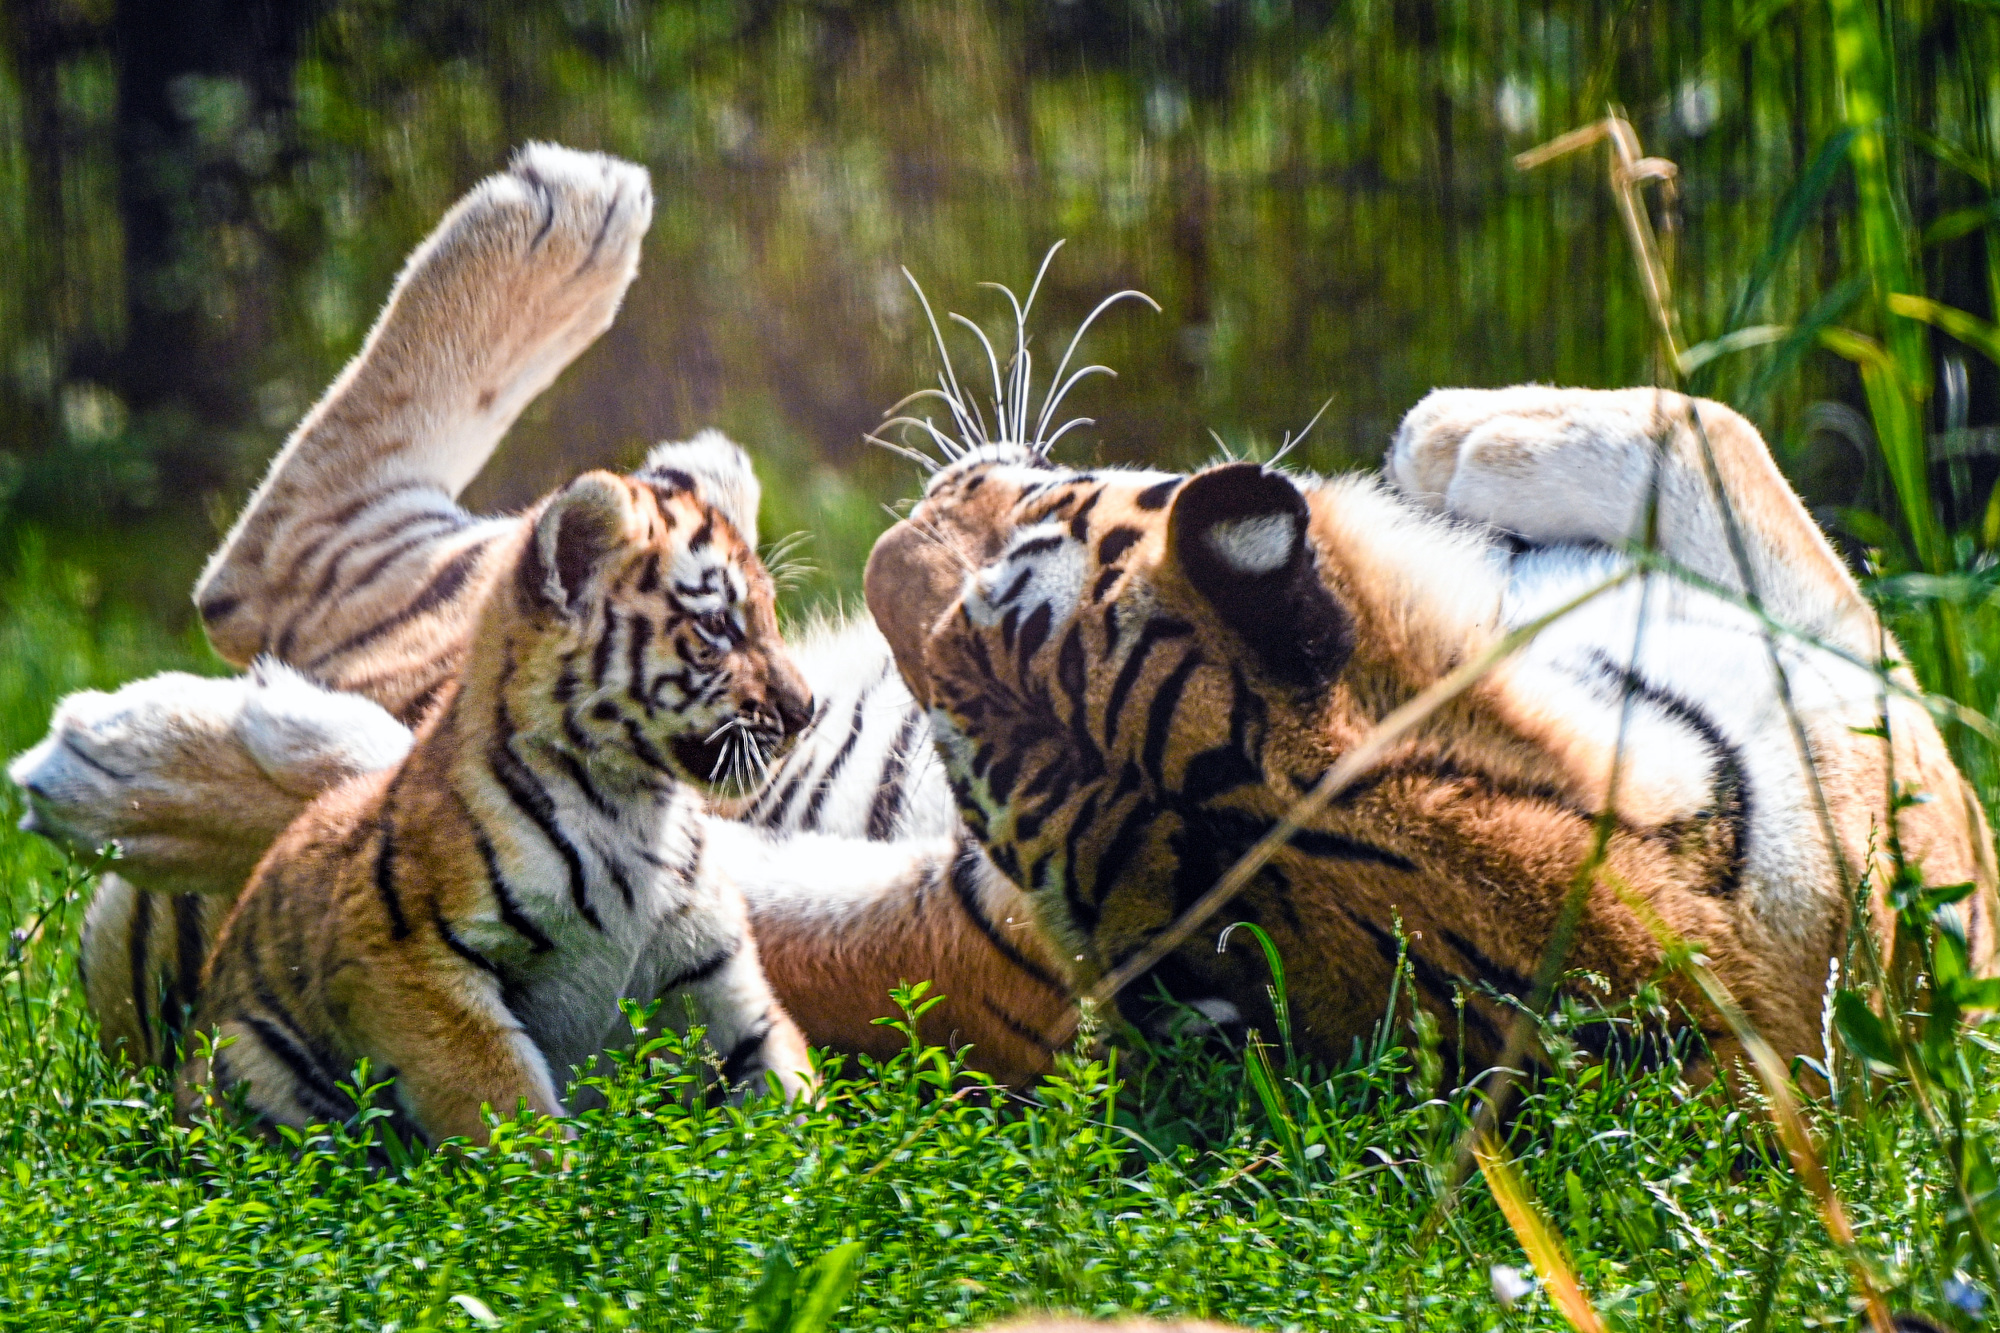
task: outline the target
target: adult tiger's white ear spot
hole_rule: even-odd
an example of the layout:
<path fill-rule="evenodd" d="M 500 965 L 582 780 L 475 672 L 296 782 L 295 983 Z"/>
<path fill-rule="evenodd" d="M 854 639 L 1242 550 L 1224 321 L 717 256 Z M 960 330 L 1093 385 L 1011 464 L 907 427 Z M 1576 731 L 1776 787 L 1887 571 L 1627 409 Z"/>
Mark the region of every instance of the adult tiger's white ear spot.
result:
<path fill-rule="evenodd" d="M 1301 539 L 1301 525 L 1292 515 L 1271 514 L 1217 522 L 1207 530 L 1203 539 L 1221 561 L 1245 574 L 1259 575 L 1274 573 L 1289 564 L 1297 554 Z"/>
<path fill-rule="evenodd" d="M 537 517 L 530 545 L 518 571 L 524 593 L 561 610 L 574 611 L 605 558 L 629 540 L 635 514 L 630 483 L 608 472 L 594 471 L 582 474 L 556 493 Z"/>
<path fill-rule="evenodd" d="M 753 549 L 757 543 L 757 522 L 762 492 L 747 453 L 719 431 L 709 428 L 685 443 L 663 443 L 653 447 L 636 476 L 639 480 L 676 489 L 693 490 L 722 514 Z"/>

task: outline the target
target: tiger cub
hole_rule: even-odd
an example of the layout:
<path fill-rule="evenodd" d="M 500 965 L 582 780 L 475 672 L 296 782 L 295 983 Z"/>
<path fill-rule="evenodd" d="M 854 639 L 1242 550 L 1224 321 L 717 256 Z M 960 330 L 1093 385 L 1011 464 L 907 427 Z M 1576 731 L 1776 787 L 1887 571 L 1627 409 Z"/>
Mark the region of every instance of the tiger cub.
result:
<path fill-rule="evenodd" d="M 399 767 L 349 780 L 309 805 L 258 864 L 215 943 L 196 999 L 195 1030 L 221 1039 L 184 1066 L 178 1102 L 187 1116 L 211 1093 L 244 1086 L 248 1109 L 265 1122 L 298 1126 L 353 1114 L 343 1083 L 361 1058 L 394 1082 L 399 1127 L 427 1139 L 486 1138 L 485 1108 L 563 1116 L 562 1076 L 630 1035 L 617 1001 L 662 999 L 663 1020 L 691 999 L 732 1085 L 773 1073 L 789 1097 L 807 1091 L 812 1076 L 803 1037 L 774 997 L 761 968 L 740 889 L 713 866 L 703 833 L 704 790 L 745 753 L 758 763 L 810 721 L 811 697 L 777 636 L 771 580 L 742 534 L 754 530 L 755 483 L 741 450 L 715 439 L 657 452 L 638 478 L 588 472 L 546 501 L 488 562 L 463 666 Z"/>

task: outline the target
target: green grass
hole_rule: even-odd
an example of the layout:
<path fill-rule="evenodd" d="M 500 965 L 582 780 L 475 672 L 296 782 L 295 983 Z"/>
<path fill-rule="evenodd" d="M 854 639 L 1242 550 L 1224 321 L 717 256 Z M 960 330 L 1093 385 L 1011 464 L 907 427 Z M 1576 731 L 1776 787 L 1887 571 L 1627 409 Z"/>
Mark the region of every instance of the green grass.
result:
<path fill-rule="evenodd" d="M 74 981 L 76 936 L 90 881 L 37 839 L 0 833 L 0 910 L 11 929 L 0 991 L 0 1329 L 929 1328 L 975 1324 L 1026 1307 L 1198 1314 L 1269 1328 L 1555 1329 L 1567 1326 L 1539 1289 L 1507 1308 L 1493 1294 L 1492 1267 L 1529 1265 L 1478 1176 L 1448 1217 L 1437 1210 L 1457 1141 L 1474 1108 L 1433 1025 L 1413 1029 L 1407 1004 L 1339 1071 L 1288 1069 L 1279 1050 L 1249 1058 L 1195 1044 L 1073 1060 L 1029 1098 L 1000 1095 L 932 1049 L 834 1074 L 823 1105 L 807 1114 L 709 1107 L 685 1094 L 694 1073 L 675 1041 L 641 1053 L 604 1083 L 606 1109 L 579 1116 L 566 1171 L 538 1166 L 533 1127 L 509 1127 L 489 1149 L 369 1168 L 370 1122 L 332 1128 L 279 1147 L 215 1124 L 176 1128 L 165 1088 L 101 1057 Z M 1510 1120 L 1509 1146 L 1529 1190 L 1563 1238 L 1582 1284 L 1614 1329 L 1854 1327 L 1847 1267 L 1784 1166 L 1757 1105 L 1686 1086 L 1677 1057 L 1650 1069 L 1580 1059 L 1564 1033 L 1581 1015 L 1559 1010 L 1543 1035 L 1557 1059 Z M 1969 1262 L 1951 1216 L 1953 1165 L 1907 1096 L 1856 1087 L 1854 1057 L 1829 1052 L 1846 1095 L 1818 1119 L 1834 1179 L 1892 1302 L 1970 1327 L 1948 1298 Z M 0 741 L 11 752 L 36 738 L 61 691 L 200 661 L 191 642 L 154 639 L 91 600 L 86 580 L 28 550 L 0 592 Z M 1996 1110 L 1982 1038 L 1952 1047 L 1968 1063 L 1967 1132 L 1990 1141 Z M 844 1277 L 793 1273 L 852 1243 L 860 1263 Z M 812 1293 L 846 1299 L 828 1321 Z"/>
<path fill-rule="evenodd" d="M 562 1171 L 541 1165 L 548 1126 L 505 1126 L 490 1148 L 367 1164 L 386 1148 L 370 1115 L 276 1146 L 220 1123 L 175 1126 L 166 1087 L 100 1055 L 74 979 L 78 931 L 90 873 L 12 828 L 19 801 L 0 790 L 0 1105 L 0 1329 L 745 1329 L 798 1332 L 971 1326 L 1024 1308 L 1199 1315 L 1268 1328 L 1565 1329 L 1544 1287 L 1503 1303 L 1495 1271 L 1529 1269 L 1518 1235 L 1477 1173 L 1456 1194 L 1461 1145 L 1481 1106 L 1436 1026 L 1393 999 L 1377 1034 L 1336 1071 L 1299 1068 L 1279 1045 L 1234 1052 L 1189 1039 L 1159 1050 L 1123 1037 L 1103 1056 L 1080 1052 L 1030 1095 L 1002 1094 L 935 1049 L 826 1072 L 826 1094 L 814 1110 L 716 1108 L 691 1095 L 702 1053 L 672 1040 L 638 1051 L 603 1082 L 604 1109 L 577 1116 Z M 1610 1329 L 1863 1327 L 1860 1282 L 1951 1329 L 1989 1326 L 1999 1294 L 2000 1178 L 1991 1159 L 2000 1106 L 1995 1029 L 1960 1020 L 2000 998 L 2000 984 L 1966 977 L 1938 893 L 1899 879 L 1901 972 L 1878 977 L 1857 957 L 1815 1067 L 1834 1091 L 1806 1108 L 1830 1190 L 1796 1174 L 1756 1093 L 1690 1087 L 1680 1049 L 1649 1065 L 1584 1059 L 1573 1034 L 1594 1016 L 1565 999 L 1539 1029 L 1549 1060 L 1504 1121 L 1507 1156 L 1595 1310 Z M 1924 683 L 1986 716 L 2000 695 L 2000 490 L 1968 496 L 1961 464 L 1931 493 L 1927 326 L 2000 361 L 2000 329 L 1922 298 L 1920 254 L 1898 185 L 1914 143 L 1981 184 L 1985 201 L 1932 225 L 1927 244 L 1979 244 L 2000 302 L 2000 159 L 1989 142 L 1954 146 L 1882 132 L 1896 93 L 1870 6 L 1840 0 L 1830 11 L 1844 81 L 1841 124 L 1784 203 L 1718 338 L 1761 318 L 1769 281 L 1845 168 L 1855 185 L 1843 282 L 1813 309 L 1769 311 L 1784 335 L 1729 345 L 1755 353 L 1737 399 L 1749 411 L 1816 346 L 1856 363 L 1892 494 L 1842 523 L 1874 550 L 1875 592 Z M 0 586 L 0 749 L 10 754 L 38 738 L 59 695 L 168 667 L 216 667 L 192 629 L 171 635 L 101 599 L 89 578 L 17 532 Z M 797 469 L 770 502 L 769 531 L 813 530 L 816 597 L 847 591 L 879 519 L 853 478 Z M 1971 727 L 1954 727 L 1952 740 L 1992 809 L 2000 767 Z M 1837 1247 L 1822 1219 L 1832 1198 L 1854 1226 L 1854 1250 Z M 1648 994 L 1622 1011 L 1644 1021 L 1661 1001 Z"/>

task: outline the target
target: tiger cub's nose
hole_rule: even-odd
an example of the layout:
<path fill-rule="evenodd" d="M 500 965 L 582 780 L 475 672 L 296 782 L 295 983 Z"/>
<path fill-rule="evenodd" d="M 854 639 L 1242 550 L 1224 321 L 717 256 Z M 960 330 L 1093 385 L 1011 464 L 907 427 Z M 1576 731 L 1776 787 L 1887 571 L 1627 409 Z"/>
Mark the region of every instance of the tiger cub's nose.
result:
<path fill-rule="evenodd" d="M 814 698 L 800 673 L 789 663 L 777 663 L 769 675 L 768 704 L 777 714 L 782 734 L 788 737 L 798 735 L 812 722 L 814 714 Z"/>

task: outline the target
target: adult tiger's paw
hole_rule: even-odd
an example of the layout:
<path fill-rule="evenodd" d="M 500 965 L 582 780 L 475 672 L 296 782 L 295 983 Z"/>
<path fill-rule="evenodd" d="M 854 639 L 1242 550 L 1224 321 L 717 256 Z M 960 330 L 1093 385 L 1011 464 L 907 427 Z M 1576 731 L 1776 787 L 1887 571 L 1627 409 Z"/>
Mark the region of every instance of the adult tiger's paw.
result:
<path fill-rule="evenodd" d="M 1386 479 L 1414 503 L 1453 517 L 1505 531 L 1535 543 L 1590 542 L 1615 545 L 1633 538 L 1663 447 L 1682 427 L 1689 399 L 1653 389 L 1595 390 L 1523 385 L 1494 390 L 1451 389 L 1432 391 L 1405 416 L 1383 465 Z M 1674 498 L 1684 466 L 1666 475 L 1667 500 Z M 1703 417 L 1720 420 L 1726 409 L 1704 403 Z"/>
<path fill-rule="evenodd" d="M 653 200 L 649 176 L 643 167 L 598 153 L 582 152 L 551 144 L 531 143 L 517 152 L 507 171 L 488 179 L 468 195 L 445 225 L 448 243 L 469 247 L 493 265 L 489 275 L 514 298 L 536 302 L 550 323 L 565 322 L 589 310 L 602 316 L 592 335 L 609 323 L 618 296 L 637 271 L 641 242 L 651 220 Z M 606 294 L 613 297 L 612 307 L 602 305 Z"/>
<path fill-rule="evenodd" d="M 604 155 L 537 143 L 521 148 L 506 171 L 486 179 L 461 199 L 411 257 L 366 359 L 372 371 L 401 382 L 395 392 L 429 403 L 445 418 L 461 415 L 502 425 L 512 418 L 611 323 L 638 266 L 641 244 L 652 217 L 653 193 L 645 168 Z"/>
<path fill-rule="evenodd" d="M 378 706 L 358 696 L 328 691 L 274 663 L 262 663 L 248 676 L 218 679 L 171 672 L 133 682 L 113 693 L 85 691 L 70 695 L 57 708 L 47 737 L 11 762 L 6 774 L 25 794 L 29 810 L 22 827 L 86 854 L 113 842 L 123 850 L 119 872 L 144 890 L 233 895 L 270 843 L 314 797 L 337 782 L 398 763 L 411 746 L 410 732 Z"/>

